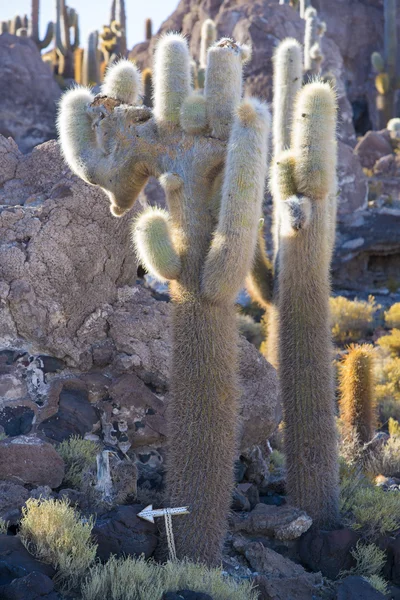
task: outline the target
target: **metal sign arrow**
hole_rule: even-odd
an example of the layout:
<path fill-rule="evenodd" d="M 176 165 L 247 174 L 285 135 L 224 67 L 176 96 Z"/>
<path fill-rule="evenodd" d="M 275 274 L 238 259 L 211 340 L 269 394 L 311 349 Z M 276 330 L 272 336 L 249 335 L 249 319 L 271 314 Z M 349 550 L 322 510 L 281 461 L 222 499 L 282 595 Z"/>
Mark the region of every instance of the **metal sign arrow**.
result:
<path fill-rule="evenodd" d="M 152 503 L 140 512 L 137 516 L 149 522 L 154 523 L 154 517 L 160 517 L 168 515 L 175 516 L 173 515 L 189 514 L 188 507 L 169 508 L 161 509 L 153 509 Z"/>
<path fill-rule="evenodd" d="M 164 516 L 165 520 L 165 526 L 170 558 L 171 561 L 176 561 L 177 558 L 173 533 L 172 524 L 172 516 L 177 515 L 189 514 L 188 507 L 169 508 L 159 509 L 153 509 L 152 503 L 136 515 L 141 518 L 154 524 L 154 517 L 160 517 Z"/>

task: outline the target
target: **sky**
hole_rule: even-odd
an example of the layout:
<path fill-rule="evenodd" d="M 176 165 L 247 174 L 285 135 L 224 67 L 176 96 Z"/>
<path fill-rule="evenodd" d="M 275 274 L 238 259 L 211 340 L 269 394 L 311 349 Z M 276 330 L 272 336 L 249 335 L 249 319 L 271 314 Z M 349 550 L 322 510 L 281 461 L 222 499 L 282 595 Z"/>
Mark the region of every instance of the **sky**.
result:
<path fill-rule="evenodd" d="M 153 32 L 157 31 L 162 22 L 171 14 L 178 4 L 178 0 L 125 0 L 127 20 L 128 47 L 132 48 L 135 44 L 144 40 L 145 36 L 144 31 L 146 18 L 151 18 L 153 22 Z M 67 0 L 68 5 L 78 11 L 80 21 L 81 47 L 85 42 L 90 32 L 94 30 L 101 30 L 102 25 L 109 23 L 111 0 Z M 26 14 L 30 15 L 31 0 L 0 0 L 0 21 L 9 20 L 18 14 L 22 15 Z M 40 36 L 44 35 L 47 22 L 55 19 L 55 0 L 40 0 Z"/>

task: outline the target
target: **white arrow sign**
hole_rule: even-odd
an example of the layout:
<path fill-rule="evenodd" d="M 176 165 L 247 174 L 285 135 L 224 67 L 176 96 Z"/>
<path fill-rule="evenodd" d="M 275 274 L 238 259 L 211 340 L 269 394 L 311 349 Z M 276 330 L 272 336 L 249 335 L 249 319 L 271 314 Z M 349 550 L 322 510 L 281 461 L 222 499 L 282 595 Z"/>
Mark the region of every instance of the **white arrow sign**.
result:
<path fill-rule="evenodd" d="M 154 523 L 154 518 L 159 517 L 171 515 L 172 516 L 176 515 L 189 514 L 188 507 L 169 508 L 163 509 L 153 509 L 152 503 L 140 512 L 137 516 L 149 522 Z"/>

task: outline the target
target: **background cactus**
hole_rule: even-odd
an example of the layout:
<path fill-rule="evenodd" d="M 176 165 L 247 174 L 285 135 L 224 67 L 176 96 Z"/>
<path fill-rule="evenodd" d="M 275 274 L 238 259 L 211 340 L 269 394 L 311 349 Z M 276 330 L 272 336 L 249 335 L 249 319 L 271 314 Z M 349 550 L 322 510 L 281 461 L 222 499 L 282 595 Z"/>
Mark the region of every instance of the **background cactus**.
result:
<path fill-rule="evenodd" d="M 367 344 L 362 345 L 352 345 L 343 360 L 340 369 L 340 414 L 344 429 L 344 433 L 354 435 L 358 443 L 365 444 L 371 440 L 374 434 L 376 422 L 374 399 L 373 347 Z"/>
<path fill-rule="evenodd" d="M 321 46 L 321 41 L 326 29 L 326 24 L 319 19 L 317 11 L 311 5 L 304 11 L 305 26 L 304 49 L 304 69 L 307 75 L 315 75 L 320 73 L 323 56 Z"/>
<path fill-rule="evenodd" d="M 331 256 L 330 234 L 332 209 L 330 205 L 336 188 L 336 100 L 334 92 L 328 84 L 315 82 L 303 87 L 297 96 L 294 114 L 291 149 L 275 159 L 274 174 L 281 201 L 278 279 L 279 283 L 279 356 L 280 383 L 284 407 L 285 439 L 287 466 L 287 487 L 291 502 L 305 510 L 313 519 L 315 527 L 330 528 L 338 524 L 338 472 L 331 337 L 329 313 L 329 272 Z"/>
<path fill-rule="evenodd" d="M 151 18 L 147 18 L 145 22 L 145 38 L 146 40 L 150 40 L 151 39 L 153 34 L 152 33 L 153 26 L 152 25 L 152 20 Z"/>
<path fill-rule="evenodd" d="M 379 128 L 384 128 L 389 120 L 396 115 L 395 110 L 395 95 L 400 86 L 400 82 L 399 73 L 397 65 L 397 50 L 398 46 L 397 31 L 397 4 L 396 0 L 384 0 L 384 51 L 383 56 L 378 52 L 374 52 L 371 56 L 372 67 L 376 73 L 375 82 L 376 89 L 378 93 L 376 102 L 379 118 Z"/>
<path fill-rule="evenodd" d="M 131 207 L 150 174 L 157 175 L 166 193 L 169 215 L 151 207 L 136 220 L 133 234 L 139 257 L 150 271 L 160 278 L 171 280 L 171 293 L 174 305 L 173 326 L 173 354 L 169 411 L 168 495 L 171 505 L 190 505 L 190 514 L 173 522 L 177 554 L 212 564 L 220 561 L 231 497 L 236 437 L 238 387 L 237 382 L 237 322 L 234 301 L 252 262 L 266 174 L 269 119 L 267 107 L 253 99 L 242 100 L 242 61 L 249 56 L 246 48 L 227 39 L 221 40 L 209 49 L 204 96 L 191 96 L 189 51 L 185 39 L 176 33 L 161 38 L 156 49 L 154 71 L 154 110 L 134 105 L 140 92 L 140 73 L 127 60 L 110 68 L 102 92 L 109 96 L 95 99 L 88 90 L 80 89 L 69 91 L 62 100 L 59 122 L 60 139 L 65 157 L 73 170 L 87 181 L 102 186 L 110 196 L 113 214 L 122 215 Z M 128 101 L 132 106 L 117 106 Z"/>
<path fill-rule="evenodd" d="M 45 36 L 42 41 L 40 38 L 39 31 L 39 0 L 31 0 L 31 18 L 29 23 L 28 34 L 31 39 L 35 42 L 40 51 L 41 50 L 46 48 L 49 45 L 53 38 L 54 32 L 54 27 L 52 22 L 48 23 Z"/>
<path fill-rule="evenodd" d="M 200 90 L 204 88 L 205 78 L 205 72 L 207 65 L 207 57 L 208 49 L 213 45 L 215 41 L 217 36 L 217 32 L 215 22 L 211 19 L 206 19 L 203 23 L 201 29 L 200 54 L 200 59 L 199 66 L 196 70 L 197 82 L 197 86 Z"/>
<path fill-rule="evenodd" d="M 143 104 L 151 108 L 153 105 L 153 91 L 152 76 L 152 72 L 150 68 L 145 68 L 142 73 L 143 95 Z"/>
<path fill-rule="evenodd" d="M 300 6 L 300 17 L 304 19 L 305 17 L 305 12 L 307 8 L 311 6 L 311 0 L 300 0 L 299 4 Z"/>
<path fill-rule="evenodd" d="M 82 84 L 88 86 L 95 86 L 99 84 L 101 80 L 99 52 L 98 47 L 98 31 L 94 31 L 89 34 L 87 43 L 83 53 L 82 68 Z"/>
<path fill-rule="evenodd" d="M 55 38 L 55 45 L 57 61 L 57 74 L 64 79 L 74 79 L 74 52 L 79 46 L 80 39 L 79 36 L 79 20 L 77 12 L 66 5 L 65 0 L 56 0 L 56 15 Z M 73 42 L 71 39 L 71 28 L 74 33 Z"/>
<path fill-rule="evenodd" d="M 118 24 L 119 34 L 119 40 L 118 53 L 120 57 L 126 57 L 127 52 L 126 23 L 126 19 L 125 0 L 112 0 L 112 3 L 110 15 L 110 25 L 114 22 Z"/>

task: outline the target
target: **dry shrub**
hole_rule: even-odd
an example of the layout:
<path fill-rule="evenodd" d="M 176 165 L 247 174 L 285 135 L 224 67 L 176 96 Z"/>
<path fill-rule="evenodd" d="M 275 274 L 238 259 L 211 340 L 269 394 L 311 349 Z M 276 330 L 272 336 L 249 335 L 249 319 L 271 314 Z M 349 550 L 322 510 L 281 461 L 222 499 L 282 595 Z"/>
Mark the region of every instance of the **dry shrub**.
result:
<path fill-rule="evenodd" d="M 379 346 L 389 353 L 391 356 L 395 357 L 400 355 L 400 329 L 393 328 L 389 334 L 380 337 L 377 342 Z"/>
<path fill-rule="evenodd" d="M 109 561 L 103 565 L 99 563 L 93 566 L 90 570 L 87 578 L 82 587 L 82 600 L 96 600 L 103 598 L 109 600 L 155 600 L 161 598 L 164 593 L 169 591 L 174 592 L 185 589 L 211 594 L 213 600 L 257 600 L 257 595 L 249 582 L 236 583 L 233 579 L 224 578 L 221 571 L 185 561 L 168 562 L 164 566 L 151 561 L 146 561 L 142 558 L 119 558 L 111 557 Z"/>
<path fill-rule="evenodd" d="M 369 296 L 368 301 L 356 300 L 353 301 L 341 296 L 330 299 L 330 305 L 332 328 L 332 333 L 335 341 L 339 343 L 359 341 L 362 338 L 372 333 L 373 329 L 375 314 L 380 307 L 376 304 L 373 296 Z"/>
<path fill-rule="evenodd" d="M 98 444 L 92 441 L 84 439 L 78 436 L 73 436 L 68 439 L 63 441 L 56 449 L 65 462 L 65 470 L 64 483 L 75 488 L 80 488 L 82 484 L 82 476 L 86 470 L 96 467 L 96 457 L 99 451 Z"/>
<path fill-rule="evenodd" d="M 46 500 L 29 498 L 22 510 L 23 514 L 20 525 L 20 537 L 27 549 L 39 559 L 52 565 L 57 570 L 56 579 L 65 590 L 75 588 L 95 559 L 97 546 L 91 541 L 91 533 L 94 522 L 90 519 L 84 522 L 76 511 L 64 500 Z"/>
<path fill-rule="evenodd" d="M 384 314 L 384 319 L 386 324 L 390 329 L 395 328 L 400 328 L 400 303 L 394 303 Z"/>

